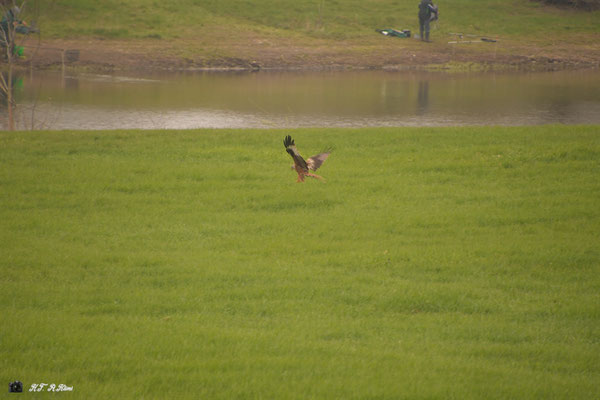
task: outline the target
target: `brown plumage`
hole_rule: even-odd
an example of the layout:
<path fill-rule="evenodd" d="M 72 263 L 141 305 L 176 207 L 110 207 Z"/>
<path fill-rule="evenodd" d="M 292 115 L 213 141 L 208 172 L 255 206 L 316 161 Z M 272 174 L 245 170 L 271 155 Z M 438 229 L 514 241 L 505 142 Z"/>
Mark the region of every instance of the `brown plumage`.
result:
<path fill-rule="evenodd" d="M 311 157 L 305 160 L 303 158 L 298 151 L 293 140 L 290 135 L 287 135 L 283 141 L 287 153 L 293 158 L 294 164 L 292 168 L 296 170 L 298 177 L 297 182 L 304 182 L 305 177 L 308 176 L 325 181 L 321 176 L 309 172 L 310 170 L 315 171 L 320 167 L 330 154 L 329 150 Z"/>

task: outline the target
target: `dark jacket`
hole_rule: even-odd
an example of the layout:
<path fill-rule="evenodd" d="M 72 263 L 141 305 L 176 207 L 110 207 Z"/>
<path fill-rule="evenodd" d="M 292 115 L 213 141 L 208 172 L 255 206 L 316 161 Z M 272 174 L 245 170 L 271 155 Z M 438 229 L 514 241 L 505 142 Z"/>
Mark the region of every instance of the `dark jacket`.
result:
<path fill-rule="evenodd" d="M 429 20 L 431 17 L 431 13 L 432 11 L 431 6 L 433 6 L 432 0 L 421 0 L 420 4 L 419 5 L 419 19 L 424 20 Z"/>

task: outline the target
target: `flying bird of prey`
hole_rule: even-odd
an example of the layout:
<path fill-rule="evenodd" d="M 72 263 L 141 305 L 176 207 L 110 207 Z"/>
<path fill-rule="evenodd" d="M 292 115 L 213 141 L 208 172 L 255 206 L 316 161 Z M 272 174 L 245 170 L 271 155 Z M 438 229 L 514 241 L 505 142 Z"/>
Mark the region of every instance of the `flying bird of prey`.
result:
<path fill-rule="evenodd" d="M 309 172 L 309 170 L 316 171 L 328 157 L 331 151 L 329 150 L 311 157 L 305 160 L 303 158 L 298 151 L 293 140 L 290 135 L 287 135 L 283 142 L 287 153 L 293 158 L 294 164 L 292 168 L 296 170 L 298 177 L 297 182 L 303 182 L 306 176 L 312 177 L 317 179 L 324 180 L 321 176 Z"/>

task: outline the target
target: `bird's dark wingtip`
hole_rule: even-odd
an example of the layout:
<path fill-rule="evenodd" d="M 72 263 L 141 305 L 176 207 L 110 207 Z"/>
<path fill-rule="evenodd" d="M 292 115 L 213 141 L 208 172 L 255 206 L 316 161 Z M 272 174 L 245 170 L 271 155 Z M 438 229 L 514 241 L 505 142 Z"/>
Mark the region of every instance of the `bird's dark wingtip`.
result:
<path fill-rule="evenodd" d="M 284 138 L 284 147 L 286 147 L 286 148 L 292 145 L 295 145 L 294 140 L 290 137 L 292 136 L 288 135 Z"/>

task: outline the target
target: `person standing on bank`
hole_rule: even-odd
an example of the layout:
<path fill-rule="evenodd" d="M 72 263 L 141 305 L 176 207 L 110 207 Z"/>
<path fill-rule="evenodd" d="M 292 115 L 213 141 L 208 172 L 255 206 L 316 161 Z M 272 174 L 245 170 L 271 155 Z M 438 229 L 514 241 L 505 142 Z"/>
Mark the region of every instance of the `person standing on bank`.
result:
<path fill-rule="evenodd" d="M 430 26 L 430 21 L 437 19 L 438 11 L 436 6 L 432 2 L 432 0 L 421 0 L 419 7 L 419 16 L 420 36 L 421 40 L 429 42 Z"/>

